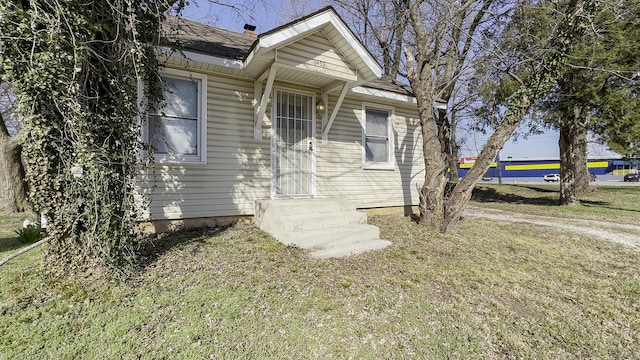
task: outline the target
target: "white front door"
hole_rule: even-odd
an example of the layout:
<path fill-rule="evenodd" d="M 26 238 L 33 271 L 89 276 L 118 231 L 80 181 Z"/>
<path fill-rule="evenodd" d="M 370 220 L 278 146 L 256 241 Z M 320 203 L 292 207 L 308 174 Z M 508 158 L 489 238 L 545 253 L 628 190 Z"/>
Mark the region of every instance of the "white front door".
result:
<path fill-rule="evenodd" d="M 273 108 L 272 165 L 272 193 L 274 197 L 314 197 L 315 189 L 315 106 L 314 95 L 282 90 L 276 90 L 274 95 Z"/>

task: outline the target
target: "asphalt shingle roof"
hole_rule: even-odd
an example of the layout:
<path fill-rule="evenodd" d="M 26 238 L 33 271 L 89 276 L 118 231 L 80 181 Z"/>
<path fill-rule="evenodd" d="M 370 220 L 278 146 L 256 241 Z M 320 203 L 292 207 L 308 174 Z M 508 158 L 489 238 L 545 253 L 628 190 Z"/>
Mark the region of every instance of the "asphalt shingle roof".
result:
<path fill-rule="evenodd" d="M 178 42 L 182 49 L 200 53 L 238 60 L 242 60 L 248 54 L 252 44 L 256 41 L 256 37 L 240 33 L 219 28 L 187 19 L 175 17 L 168 17 L 163 24 L 163 41 L 166 45 L 168 39 Z"/>
<path fill-rule="evenodd" d="M 402 83 L 388 76 L 384 75 L 379 79 L 377 79 L 364 83 L 362 86 L 377 89 L 387 91 L 409 96 L 414 96 L 412 90 L 410 86 Z"/>
<path fill-rule="evenodd" d="M 224 29 L 183 18 L 168 16 L 163 24 L 163 36 L 161 42 L 166 45 L 171 41 L 177 42 L 181 49 L 209 55 L 238 60 L 244 60 L 251 50 L 252 47 L 257 38 L 253 36 Z M 382 75 L 382 78 L 373 80 L 362 85 L 365 87 L 387 91 L 409 96 L 414 96 L 409 86 L 387 76 Z M 271 33 L 281 28 L 280 27 L 267 32 Z"/>

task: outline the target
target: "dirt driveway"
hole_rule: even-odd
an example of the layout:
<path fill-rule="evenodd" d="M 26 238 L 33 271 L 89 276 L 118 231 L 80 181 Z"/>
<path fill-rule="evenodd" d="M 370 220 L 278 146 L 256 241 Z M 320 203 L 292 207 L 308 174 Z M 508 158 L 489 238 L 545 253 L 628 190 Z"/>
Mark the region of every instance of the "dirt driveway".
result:
<path fill-rule="evenodd" d="M 635 250 L 640 252 L 640 235 L 635 235 L 631 233 L 632 232 L 640 233 L 640 226 L 625 224 L 621 224 L 589 220 L 582 220 L 578 219 L 550 217 L 527 214 L 508 212 L 502 210 L 481 208 L 469 205 L 465 211 L 464 215 L 471 218 L 478 218 L 495 220 L 505 222 L 518 222 L 553 227 L 571 232 L 580 233 L 607 241 L 622 244 Z M 630 230 L 630 232 L 622 232 L 618 229 L 625 229 Z"/>

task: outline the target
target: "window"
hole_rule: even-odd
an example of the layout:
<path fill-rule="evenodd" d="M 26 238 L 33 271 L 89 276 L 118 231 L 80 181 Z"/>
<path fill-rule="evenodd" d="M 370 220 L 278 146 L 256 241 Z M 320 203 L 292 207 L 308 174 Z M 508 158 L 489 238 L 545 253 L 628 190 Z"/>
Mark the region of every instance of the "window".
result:
<path fill-rule="evenodd" d="M 394 115 L 393 109 L 377 106 L 363 105 L 364 121 L 363 141 L 364 155 L 364 167 L 370 169 L 394 169 L 393 154 L 392 120 Z"/>
<path fill-rule="evenodd" d="M 166 70 L 162 75 L 162 87 L 165 103 L 156 113 L 148 113 L 147 142 L 155 148 L 155 160 L 159 162 L 180 163 L 206 163 L 206 155 L 206 75 L 190 73 L 176 70 Z"/>

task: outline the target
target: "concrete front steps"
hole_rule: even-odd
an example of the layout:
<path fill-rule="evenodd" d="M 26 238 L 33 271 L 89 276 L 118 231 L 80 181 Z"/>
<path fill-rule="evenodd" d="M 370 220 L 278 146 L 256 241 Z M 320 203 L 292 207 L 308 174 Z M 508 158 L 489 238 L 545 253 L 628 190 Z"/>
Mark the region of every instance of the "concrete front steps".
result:
<path fill-rule="evenodd" d="M 256 206 L 255 219 L 257 226 L 287 245 L 294 245 L 311 251 L 311 256 L 317 258 L 335 258 L 356 255 L 367 251 L 381 249 L 390 245 L 391 241 L 379 239 L 379 229 L 375 226 L 367 224 L 367 215 L 356 211 L 355 206 L 343 200 L 325 199 L 280 199 L 278 200 L 256 200 Z"/>

